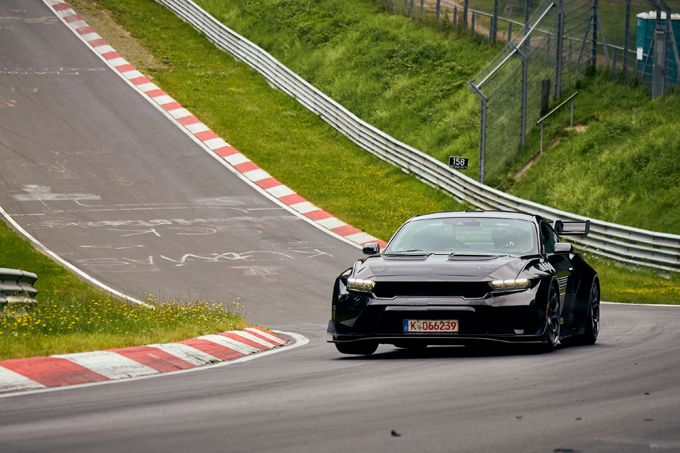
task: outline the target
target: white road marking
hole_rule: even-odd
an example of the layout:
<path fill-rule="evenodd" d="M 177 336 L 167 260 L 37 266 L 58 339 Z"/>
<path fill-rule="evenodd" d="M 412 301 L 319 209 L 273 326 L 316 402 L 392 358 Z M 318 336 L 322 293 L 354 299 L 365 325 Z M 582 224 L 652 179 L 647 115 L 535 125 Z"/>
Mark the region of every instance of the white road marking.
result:
<path fill-rule="evenodd" d="M 114 352 L 110 351 L 97 351 L 93 352 L 88 352 L 60 355 L 54 355 L 53 357 L 63 358 L 71 361 L 88 369 L 111 379 L 121 379 L 131 377 L 143 376 L 158 373 L 158 371 Z"/>
<path fill-rule="evenodd" d="M 289 195 L 295 194 L 295 192 L 287 186 L 283 185 L 278 185 L 280 186 L 275 186 L 268 189 L 267 188 L 267 192 L 268 192 L 277 198 L 280 198 Z"/>
<path fill-rule="evenodd" d="M 234 166 L 242 163 L 249 162 L 251 161 L 246 156 L 241 153 L 237 153 L 226 157 L 224 159 L 232 165 Z"/>
<path fill-rule="evenodd" d="M 278 344 L 283 344 L 286 342 L 280 338 L 270 334 L 270 333 L 264 330 L 256 328 L 247 328 L 243 330 L 247 332 L 251 331 L 255 332 L 265 337 Z"/>
<path fill-rule="evenodd" d="M 152 99 L 160 105 L 162 105 L 176 102 L 171 96 L 167 95 L 163 95 L 155 97 Z"/>
<path fill-rule="evenodd" d="M 374 241 L 378 241 L 378 239 L 364 232 L 360 232 L 350 235 L 348 235 L 347 238 L 357 243 L 361 244 Z"/>
<path fill-rule="evenodd" d="M 35 381 L 21 375 L 15 372 L 0 366 L 0 392 L 5 392 L 23 390 L 44 388 L 45 386 Z"/>
<path fill-rule="evenodd" d="M 146 345 L 150 347 L 156 348 L 194 365 L 197 366 L 203 366 L 210 363 L 215 363 L 220 361 L 218 358 L 185 344 L 179 343 L 170 343 L 166 344 L 158 344 Z"/>
<path fill-rule="evenodd" d="M 178 119 L 183 118 L 188 116 L 192 116 L 192 113 L 186 109 L 181 107 L 179 108 L 168 111 L 168 115 L 169 113 L 173 118 Z"/>
<path fill-rule="evenodd" d="M 89 33 L 82 35 L 82 39 L 86 41 L 89 41 L 102 39 L 102 38 L 99 34 L 92 32 L 93 33 Z M 62 14 L 62 17 L 64 17 L 67 15 Z"/>
<path fill-rule="evenodd" d="M 275 346 L 281 344 L 270 340 L 264 340 L 261 338 L 246 331 L 233 331 L 229 332 L 239 336 L 256 343 L 268 347 Z"/>
<path fill-rule="evenodd" d="M 200 123 L 196 123 L 185 126 L 187 130 L 194 134 L 210 130 L 208 126 L 203 123 L 199 122 Z"/>
<path fill-rule="evenodd" d="M 329 229 L 332 229 L 347 225 L 346 223 L 340 220 L 335 217 L 330 217 L 328 218 L 323 219 L 316 221 L 320 224 L 325 227 Z"/>
<path fill-rule="evenodd" d="M 320 209 L 315 205 L 308 201 L 304 201 L 304 202 L 297 203 L 290 206 L 293 209 L 302 214 L 318 210 Z"/>
<path fill-rule="evenodd" d="M 210 150 L 215 150 L 224 147 L 229 146 L 229 145 L 224 139 L 217 137 L 219 138 L 214 138 L 207 140 L 203 142 Z"/>
<path fill-rule="evenodd" d="M 121 73 L 122 76 L 128 79 L 133 79 L 141 77 L 145 77 L 140 71 L 136 70 L 132 70 Z"/>
<path fill-rule="evenodd" d="M 155 90 L 160 88 L 155 84 L 150 82 L 148 83 L 146 83 L 138 85 L 139 89 L 140 89 L 145 92 Z"/>
<path fill-rule="evenodd" d="M 265 171 L 261 169 L 256 169 L 244 173 L 244 177 L 245 176 L 252 181 L 256 182 L 259 181 L 266 179 L 271 178 L 271 175 Z"/>
<path fill-rule="evenodd" d="M 206 340 L 228 348 L 236 351 L 240 353 L 245 355 L 254 353 L 259 351 L 259 349 L 225 336 L 213 334 L 209 335 L 197 337 L 200 339 Z"/>

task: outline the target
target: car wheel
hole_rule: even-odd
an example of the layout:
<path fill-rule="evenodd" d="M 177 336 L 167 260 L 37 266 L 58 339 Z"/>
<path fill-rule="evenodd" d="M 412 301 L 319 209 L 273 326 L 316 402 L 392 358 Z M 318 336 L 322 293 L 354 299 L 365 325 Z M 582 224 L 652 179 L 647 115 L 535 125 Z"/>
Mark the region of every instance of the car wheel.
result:
<path fill-rule="evenodd" d="M 552 352 L 560 343 L 560 312 L 559 291 L 552 283 L 548 292 L 548 296 L 546 304 L 546 325 L 544 339 L 543 343 L 539 349 L 543 352 Z"/>
<path fill-rule="evenodd" d="M 344 354 L 363 355 L 369 355 L 376 351 L 379 343 L 368 341 L 362 341 L 364 342 L 342 343 L 335 343 L 336 348 L 339 352 Z"/>
<path fill-rule="evenodd" d="M 599 281 L 596 276 L 593 280 L 590 291 L 586 314 L 584 329 L 584 334 L 579 339 L 581 344 L 593 345 L 597 340 L 600 327 L 600 294 Z"/>

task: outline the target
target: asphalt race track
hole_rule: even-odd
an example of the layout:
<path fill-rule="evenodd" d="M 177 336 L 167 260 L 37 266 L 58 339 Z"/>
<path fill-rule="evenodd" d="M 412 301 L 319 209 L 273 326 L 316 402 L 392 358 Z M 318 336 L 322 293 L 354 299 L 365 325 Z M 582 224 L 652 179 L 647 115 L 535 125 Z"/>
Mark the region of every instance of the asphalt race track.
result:
<path fill-rule="evenodd" d="M 473 353 L 461 348 L 432 348 L 416 355 L 384 346 L 369 358 L 343 357 L 324 341 L 332 278 L 359 256 L 358 250 L 322 232 L 264 198 L 213 159 L 114 74 L 37 0 L 4 0 L 0 6 L 0 205 L 46 246 L 100 280 L 137 298 L 149 294 L 187 299 L 200 298 L 230 302 L 239 296 L 251 321 L 304 334 L 311 344 L 247 363 L 149 379 L 0 398 L 0 452 L 150 451 L 534 451 L 538 452 L 597 451 L 680 451 L 680 308 L 604 305 L 601 340 L 593 347 L 569 347 L 541 356 L 516 350 Z"/>

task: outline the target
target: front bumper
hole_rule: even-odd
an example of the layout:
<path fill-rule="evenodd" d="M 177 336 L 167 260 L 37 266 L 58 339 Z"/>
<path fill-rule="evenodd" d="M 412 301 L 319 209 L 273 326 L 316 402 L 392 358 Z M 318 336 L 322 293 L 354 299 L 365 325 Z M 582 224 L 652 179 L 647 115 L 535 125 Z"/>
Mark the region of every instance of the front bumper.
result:
<path fill-rule="evenodd" d="M 545 317 L 545 306 L 537 303 L 537 287 L 526 290 L 496 295 L 490 294 L 478 299 L 468 299 L 460 297 L 447 297 L 425 298 L 411 297 L 377 298 L 371 295 L 348 292 L 339 296 L 333 307 L 333 318 L 328 324 L 329 342 L 338 343 L 365 341 L 377 341 L 381 343 L 397 344 L 402 342 L 433 344 L 461 344 L 482 341 L 492 341 L 506 343 L 538 343 L 542 341 L 546 326 Z M 405 319 L 438 320 L 458 320 L 460 330 L 455 333 L 415 333 L 403 331 L 403 323 Z"/>

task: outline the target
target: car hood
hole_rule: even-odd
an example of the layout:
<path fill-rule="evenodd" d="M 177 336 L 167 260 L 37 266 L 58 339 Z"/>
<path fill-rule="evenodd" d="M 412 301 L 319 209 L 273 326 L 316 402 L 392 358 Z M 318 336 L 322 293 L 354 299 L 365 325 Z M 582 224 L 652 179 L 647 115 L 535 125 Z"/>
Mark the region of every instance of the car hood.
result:
<path fill-rule="evenodd" d="M 500 256 L 428 254 L 430 255 L 387 255 L 373 256 L 356 263 L 354 270 L 354 276 L 358 278 L 372 278 L 376 280 L 391 281 L 407 280 L 412 281 L 485 281 L 491 279 L 511 279 L 516 278 L 532 259 L 537 259 L 537 257 L 516 257 L 504 255 Z"/>

